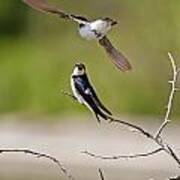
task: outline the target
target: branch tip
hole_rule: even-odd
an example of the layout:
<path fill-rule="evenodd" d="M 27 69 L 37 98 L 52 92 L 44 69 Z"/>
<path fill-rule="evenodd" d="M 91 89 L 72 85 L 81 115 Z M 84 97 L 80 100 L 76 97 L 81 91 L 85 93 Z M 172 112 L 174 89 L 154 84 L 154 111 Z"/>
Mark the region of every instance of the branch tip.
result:
<path fill-rule="evenodd" d="M 0 149 L 0 154 L 7 153 L 22 153 L 31 155 L 36 157 L 37 158 L 44 158 L 49 160 L 58 166 L 59 168 L 69 180 L 74 180 L 74 179 L 71 174 L 69 174 L 67 170 L 65 168 L 60 162 L 59 160 L 54 157 L 44 153 L 40 153 L 32 150 L 26 149 Z"/>

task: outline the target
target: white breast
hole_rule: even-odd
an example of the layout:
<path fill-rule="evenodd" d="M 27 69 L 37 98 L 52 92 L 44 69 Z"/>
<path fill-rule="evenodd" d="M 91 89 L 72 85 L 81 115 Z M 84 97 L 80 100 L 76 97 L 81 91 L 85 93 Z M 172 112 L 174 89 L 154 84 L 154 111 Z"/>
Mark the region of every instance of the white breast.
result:
<path fill-rule="evenodd" d="M 106 35 L 109 30 L 111 29 L 111 25 L 105 21 L 101 20 L 97 20 L 92 22 L 91 21 L 90 27 L 91 25 L 91 30 L 95 30 L 98 34 L 99 33 L 103 35 Z"/>
<path fill-rule="evenodd" d="M 89 105 L 84 99 L 78 92 L 75 87 L 74 82 L 74 81 L 71 77 L 71 86 L 73 94 L 76 98 L 80 104 L 82 104 L 86 105 L 86 106 L 89 110 L 93 112 L 93 111 Z"/>
<path fill-rule="evenodd" d="M 84 100 L 82 96 L 80 95 L 76 89 L 74 83 L 74 81 L 71 77 L 71 86 L 73 94 L 76 98 L 80 104 L 84 104 Z"/>
<path fill-rule="evenodd" d="M 91 28 L 90 24 L 88 24 L 84 26 L 79 29 L 79 32 L 82 37 L 88 40 L 96 39 L 96 35 L 95 34 L 91 29 Z"/>

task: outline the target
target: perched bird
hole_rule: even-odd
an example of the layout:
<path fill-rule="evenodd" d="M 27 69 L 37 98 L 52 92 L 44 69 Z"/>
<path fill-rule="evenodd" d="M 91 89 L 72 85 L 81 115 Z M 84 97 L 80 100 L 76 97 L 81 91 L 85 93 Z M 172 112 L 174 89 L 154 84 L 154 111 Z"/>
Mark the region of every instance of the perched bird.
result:
<path fill-rule="evenodd" d="M 80 104 L 83 104 L 91 110 L 95 115 L 98 121 L 99 123 L 100 121 L 100 117 L 106 120 L 113 114 L 101 103 L 101 102 L 96 94 L 96 92 L 90 83 L 86 72 L 86 68 L 84 64 L 80 63 L 76 63 L 71 76 L 71 85 L 72 91 L 74 96 Z"/>
<path fill-rule="evenodd" d="M 65 12 L 55 6 L 49 4 L 44 0 L 23 0 L 23 2 L 27 4 L 33 8 L 37 10 L 46 12 L 58 15 L 61 18 L 68 19 L 77 22 L 79 25 L 79 32 L 81 36 L 82 37 L 88 40 L 94 39 L 98 41 L 101 46 L 103 46 L 107 53 L 111 58 L 112 62 L 120 69 L 123 71 L 131 70 L 131 66 L 126 57 L 115 48 L 107 37 L 106 34 L 110 31 L 113 26 L 117 24 L 117 21 L 107 17 L 106 18 L 102 18 L 92 21 L 88 20 L 87 18 L 82 16 L 65 13 Z"/>

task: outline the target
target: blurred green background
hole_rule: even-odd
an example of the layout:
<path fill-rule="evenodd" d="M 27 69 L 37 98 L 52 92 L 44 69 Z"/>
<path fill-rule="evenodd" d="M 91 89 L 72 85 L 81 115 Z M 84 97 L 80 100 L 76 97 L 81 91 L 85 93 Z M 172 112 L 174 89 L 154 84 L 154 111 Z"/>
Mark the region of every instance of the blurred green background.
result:
<path fill-rule="evenodd" d="M 53 114 L 70 115 L 78 113 L 90 113 L 83 107 L 60 93 L 61 89 L 70 90 L 69 80 L 74 63 L 81 61 L 86 64 L 93 83 L 96 88 L 99 95 L 105 104 L 116 114 L 140 115 L 161 116 L 165 110 L 169 89 L 168 80 L 171 76 L 170 65 L 167 54 L 170 50 L 178 63 L 180 66 L 180 0 L 175 0 L 171 1 L 167 0 L 97 0 L 86 1 L 82 0 L 49 0 L 49 2 L 56 3 L 65 10 L 69 12 L 85 15 L 93 19 L 97 17 L 108 16 L 118 20 L 119 25 L 110 32 L 109 36 L 116 47 L 126 54 L 133 66 L 133 71 L 127 73 L 123 73 L 116 69 L 110 61 L 101 47 L 94 41 L 87 42 L 79 37 L 76 24 L 65 21 L 56 17 L 38 12 L 28 7 L 19 0 L 6 0 L 0 2 L 0 113 L 24 113 L 37 115 L 49 115 Z M 177 94 L 173 111 L 174 116 L 180 116 L 180 95 Z"/>

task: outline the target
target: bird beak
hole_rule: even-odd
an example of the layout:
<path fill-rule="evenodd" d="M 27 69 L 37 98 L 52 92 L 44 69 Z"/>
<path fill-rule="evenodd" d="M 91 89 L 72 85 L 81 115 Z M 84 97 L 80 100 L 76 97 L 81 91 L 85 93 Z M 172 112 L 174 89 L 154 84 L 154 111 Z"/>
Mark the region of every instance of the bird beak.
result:
<path fill-rule="evenodd" d="M 113 26 L 118 24 L 118 22 L 116 21 L 112 21 L 111 25 Z"/>

